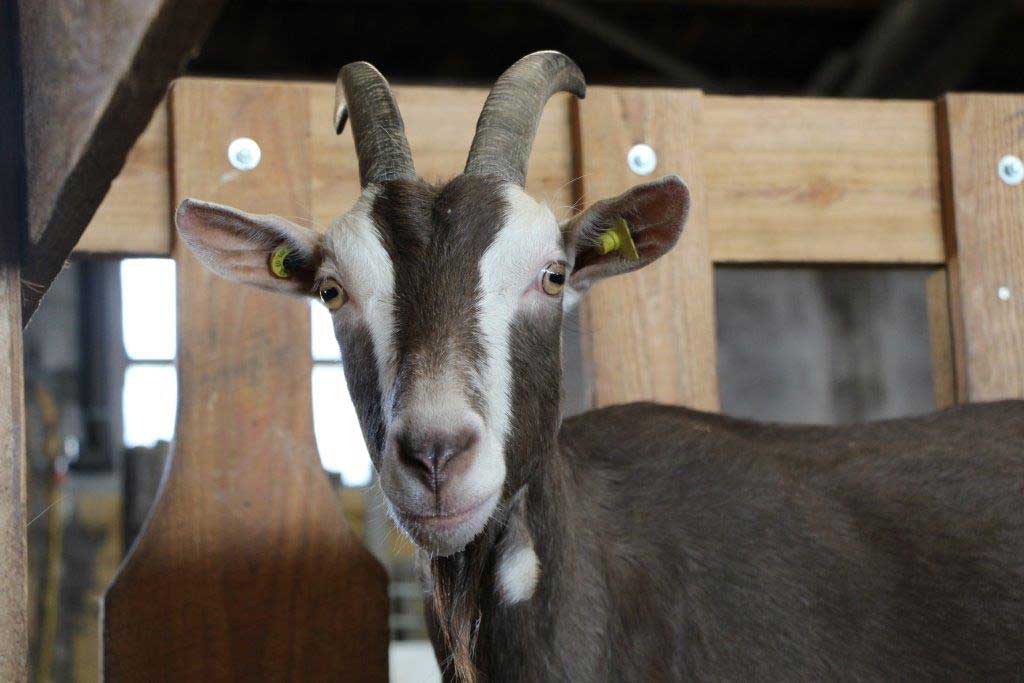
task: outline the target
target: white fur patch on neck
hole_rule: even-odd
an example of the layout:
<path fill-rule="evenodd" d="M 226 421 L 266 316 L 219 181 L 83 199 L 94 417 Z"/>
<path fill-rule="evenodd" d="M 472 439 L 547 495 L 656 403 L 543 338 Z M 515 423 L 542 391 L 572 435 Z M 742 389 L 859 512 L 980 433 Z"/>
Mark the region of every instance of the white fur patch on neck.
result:
<path fill-rule="evenodd" d="M 498 542 L 496 565 L 496 590 L 501 601 L 507 606 L 513 605 L 530 599 L 534 593 L 540 576 L 540 565 L 526 519 L 526 489 L 524 488 L 510 501 L 510 512 L 502 535 Z"/>
<path fill-rule="evenodd" d="M 504 604 L 511 605 L 530 599 L 534 593 L 539 577 L 540 571 L 539 560 L 531 544 L 519 546 L 507 549 L 503 547 L 499 554 L 496 573 L 497 589 Z"/>

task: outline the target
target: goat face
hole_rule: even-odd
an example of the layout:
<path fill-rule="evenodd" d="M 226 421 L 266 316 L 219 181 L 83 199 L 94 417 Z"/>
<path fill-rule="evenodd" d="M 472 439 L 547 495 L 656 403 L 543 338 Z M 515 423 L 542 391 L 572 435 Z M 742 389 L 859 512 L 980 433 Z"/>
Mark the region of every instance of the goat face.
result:
<path fill-rule="evenodd" d="M 530 468 L 529 454 L 544 453 L 555 432 L 559 399 L 560 328 L 566 253 L 558 225 L 549 209 L 535 202 L 517 186 L 494 178 L 461 176 L 437 189 L 419 181 L 391 181 L 369 188 L 357 206 L 334 224 L 326 236 L 317 282 L 337 283 L 347 298 L 334 314 L 335 330 L 341 348 L 347 380 L 393 518 L 423 547 L 443 555 L 459 549 L 478 534 L 501 500 L 518 489 Z"/>
<path fill-rule="evenodd" d="M 332 312 L 348 385 L 388 506 L 397 523 L 426 551 L 443 556 L 460 550 L 483 530 L 491 516 L 524 486 L 557 437 L 560 393 L 560 333 L 563 308 L 576 300 L 596 278 L 637 268 L 664 254 L 679 238 L 689 207 L 685 185 L 674 176 L 633 188 L 615 199 L 602 201 L 560 227 L 549 210 L 524 192 L 526 159 L 544 100 L 558 88 L 582 94 L 582 76 L 572 62 L 559 53 L 536 53 L 521 60 L 500 78 L 484 106 L 465 173 L 437 188 L 416 177 L 396 106 L 384 79 L 367 64 L 348 65 L 338 80 L 347 105 L 339 108 L 339 127 L 351 116 L 363 188 L 361 199 L 323 235 L 274 216 L 251 215 L 226 207 L 186 199 L 178 210 L 177 225 L 184 242 L 212 270 L 237 281 L 285 292 L 319 295 Z M 637 252 L 628 257 L 601 244 L 601 236 L 624 219 Z"/>

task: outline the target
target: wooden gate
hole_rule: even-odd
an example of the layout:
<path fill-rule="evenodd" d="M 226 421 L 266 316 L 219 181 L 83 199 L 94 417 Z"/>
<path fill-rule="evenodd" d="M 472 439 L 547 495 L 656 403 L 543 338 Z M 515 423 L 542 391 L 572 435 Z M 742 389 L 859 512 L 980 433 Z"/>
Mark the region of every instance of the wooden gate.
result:
<path fill-rule="evenodd" d="M 333 85 L 184 79 L 147 129 L 79 246 L 79 252 L 173 255 L 179 263 L 180 403 L 175 449 L 159 499 L 139 540 L 105 598 L 104 662 L 107 679 L 207 680 L 330 677 L 381 680 L 386 677 L 387 609 L 384 574 L 346 527 L 318 467 L 310 426 L 308 328 L 304 304 L 237 290 L 205 274 L 173 240 L 172 208 L 181 197 L 197 196 L 324 227 L 359 195 L 358 170 L 350 139 L 332 131 Z M 693 212 L 681 244 L 655 266 L 595 287 L 583 304 L 585 369 L 595 406 L 643 398 L 718 410 L 713 285 L 715 264 L 760 264 L 917 266 L 932 270 L 927 289 L 937 404 L 1024 397 L 1024 188 L 1000 177 L 1000 158 L 1024 155 L 1024 96 L 952 95 L 936 103 L 717 97 L 694 91 L 593 87 L 582 104 L 560 95 L 548 105 L 534 149 L 527 189 L 564 216 L 574 207 L 645 181 L 626 164 L 626 151 L 636 143 L 649 144 L 659 156 L 656 174 L 679 172 L 692 188 Z M 462 167 L 485 90 L 396 87 L 418 171 L 428 179 L 454 175 Z M 228 165 L 227 144 L 238 136 L 255 138 L 264 151 L 261 165 L 247 174 Z M 11 504 L 0 489 L 0 520 Z"/>

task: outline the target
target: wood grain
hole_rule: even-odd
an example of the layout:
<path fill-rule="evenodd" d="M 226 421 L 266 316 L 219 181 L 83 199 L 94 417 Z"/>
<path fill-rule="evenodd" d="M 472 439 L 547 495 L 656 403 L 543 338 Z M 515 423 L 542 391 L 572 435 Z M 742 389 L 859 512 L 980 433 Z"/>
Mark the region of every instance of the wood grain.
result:
<path fill-rule="evenodd" d="M 18 29 L 16 8 L 10 3 L 0 4 L 0 123 L 0 210 L 0 580 L 0 682 L 22 683 L 28 679 L 28 595 L 26 537 L 26 469 L 24 423 L 24 394 L 19 249 L 25 225 L 24 158 L 20 69 L 18 65 Z"/>
<path fill-rule="evenodd" d="M 997 164 L 1004 155 L 1012 154 L 1024 159 L 1024 96 L 948 95 L 940 102 L 947 258 L 958 401 L 971 402 L 1024 397 L 1024 185 L 1008 186 L 998 177 Z M 1004 301 L 997 295 L 1001 287 L 1006 289 L 1010 297 Z"/>
<path fill-rule="evenodd" d="M 926 281 L 926 304 L 930 342 L 933 391 L 936 409 L 943 409 L 956 404 L 956 385 L 953 350 L 953 333 L 949 305 L 948 275 L 945 268 L 935 270 L 928 275 Z"/>
<path fill-rule="evenodd" d="M 657 176 L 672 173 L 681 175 L 691 190 L 691 212 L 684 234 L 672 251 L 645 269 L 598 283 L 583 300 L 582 319 L 585 367 L 593 382 L 595 407 L 638 400 L 652 400 L 708 410 L 718 410 L 713 271 L 708 242 L 707 206 L 699 142 L 703 96 L 697 91 L 590 88 L 586 108 L 580 107 L 581 168 L 586 203 L 619 194 L 629 187 L 650 180 L 631 173 L 624 158 L 631 145 L 646 141 L 658 154 Z"/>
<path fill-rule="evenodd" d="M 0 589 L 0 681 L 18 683 L 28 680 L 27 656 L 28 646 L 28 596 L 26 542 L 26 511 L 22 336 L 19 269 L 18 263 L 3 256 L 17 253 L 12 233 L 17 226 L 5 221 L 0 226 L 0 470 L 0 575 L 3 579 Z"/>
<path fill-rule="evenodd" d="M 169 256 L 173 243 L 170 144 L 168 121 L 168 107 L 166 101 L 158 106 L 145 130 L 135 143 L 128 155 L 123 170 L 114 180 L 105 198 L 74 249 L 75 254 L 130 255 Z"/>
<path fill-rule="evenodd" d="M 934 107 L 932 102 L 896 102 L 763 98 L 707 97 L 698 135 L 704 158 L 712 261 L 719 263 L 846 263 L 942 265 L 944 259 Z M 446 179 L 461 171 L 486 90 L 424 87 L 395 87 L 418 171 L 428 179 Z M 359 191 L 354 153 L 349 133 L 337 137 L 332 130 L 333 85 L 321 84 L 280 84 L 292 92 L 307 92 L 310 99 L 313 172 L 312 217 L 321 230 L 352 205 Z M 534 147 L 527 189 L 549 202 L 559 216 L 566 215 L 576 195 L 570 101 L 568 96 L 555 96 L 545 111 Z M 157 212 L 159 189 L 153 189 L 153 201 L 138 202 L 139 192 L 111 193 L 90 229 L 82 249 L 103 253 L 113 243 L 117 252 L 149 253 L 167 237 L 170 217 Z M 159 166 L 129 160 L 124 175 L 145 174 L 142 180 L 124 180 L 125 187 L 157 187 Z M 160 142 L 151 126 L 138 144 L 149 147 Z M 594 106 L 590 97 L 579 105 L 584 113 Z M 155 157 L 151 150 L 142 159 Z"/>
<path fill-rule="evenodd" d="M 244 289 L 214 277 L 180 245 L 174 254 L 178 264 L 179 402 L 175 444 L 161 492 L 145 528 L 104 600 L 104 676 L 111 681 L 387 680 L 387 576 L 346 525 L 341 506 L 318 462 L 312 428 L 308 305 L 301 300 Z M 176 200 L 189 196 L 236 205 L 249 211 L 308 217 L 310 152 L 308 96 L 296 97 L 292 86 L 206 81 L 180 83 L 172 94 Z M 256 139 L 262 147 L 262 163 L 248 174 L 229 167 L 225 152 L 228 142 L 243 135 Z"/>
<path fill-rule="evenodd" d="M 939 264 L 944 261 L 934 105 L 929 102 L 894 102 L 815 99 L 706 97 L 700 137 L 704 155 L 712 254 L 716 264 L 753 262 Z"/>
<path fill-rule="evenodd" d="M 28 233 L 22 256 L 23 298 L 23 324 L 28 321 L 53 278 L 57 275 L 123 164 L 129 150 L 146 125 L 170 81 L 192 49 L 199 44 L 223 6 L 223 0 L 19 0 L 19 12 L 24 90 L 28 189 Z"/>
<path fill-rule="evenodd" d="M 123 528 L 123 500 L 119 486 L 113 482 L 102 486 L 82 487 L 74 492 L 74 523 L 81 534 L 96 539 L 95 554 L 87 580 L 79 589 L 82 595 L 79 608 L 70 614 L 66 611 L 60 615 L 60 619 L 73 619 L 77 624 L 70 636 L 70 645 L 68 649 L 70 678 L 75 681 L 99 681 L 101 676 L 100 657 L 100 608 L 103 591 L 116 574 L 124 555 Z M 47 680 L 40 676 L 37 680 Z"/>

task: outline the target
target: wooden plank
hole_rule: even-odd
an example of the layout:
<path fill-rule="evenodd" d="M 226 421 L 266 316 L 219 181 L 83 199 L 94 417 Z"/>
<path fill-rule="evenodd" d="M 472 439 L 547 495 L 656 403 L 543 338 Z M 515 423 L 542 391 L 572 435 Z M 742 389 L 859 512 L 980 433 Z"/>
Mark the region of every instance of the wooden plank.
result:
<path fill-rule="evenodd" d="M 940 103 L 940 136 L 942 149 L 950 301 L 956 374 L 957 398 L 961 403 L 1024 397 L 1024 184 L 1012 186 L 1001 181 L 996 167 L 1004 154 L 1024 158 L 1024 96 L 948 95 Z"/>
<path fill-rule="evenodd" d="M 0 371 L 0 577 L 4 578 L 0 590 L 0 680 L 15 683 L 27 680 L 28 620 L 28 598 L 25 513 L 26 505 L 22 343 L 21 330 L 20 285 L 18 264 L 0 256 Z M 12 244 L 3 234 L 11 225 L 0 226 L 0 254 L 17 253 L 7 250 Z"/>
<path fill-rule="evenodd" d="M 699 140 L 703 96 L 697 91 L 597 88 L 589 89 L 586 108 L 580 108 L 581 172 L 586 203 L 619 194 L 631 186 L 652 179 L 633 175 L 626 163 L 626 151 L 639 141 L 652 145 L 658 156 L 657 175 L 677 173 L 690 185 L 691 212 L 685 232 L 676 247 L 660 260 L 639 271 L 598 283 L 583 300 L 581 315 L 586 370 L 594 385 L 593 405 L 599 406 L 639 400 L 652 400 L 708 410 L 718 409 L 713 267 L 709 252 L 707 213 Z"/>
<path fill-rule="evenodd" d="M 52 279 L 57 275 L 100 203 L 136 138 L 141 134 L 181 63 L 201 40 L 219 13 L 224 0 L 99 0 L 84 3 L 79 0 L 19 0 L 19 11 L 25 103 L 25 136 L 28 165 L 28 237 L 22 252 L 23 320 L 26 324 Z"/>
<path fill-rule="evenodd" d="M 765 98 L 707 97 L 699 137 L 704 156 L 712 259 L 717 263 L 850 263 L 941 265 L 944 259 L 934 108 L 933 103 Z M 451 177 L 461 170 L 486 90 L 396 86 L 418 172 L 429 180 Z M 295 92 L 307 87 L 311 103 L 313 150 L 313 219 L 322 229 L 352 205 L 359 192 L 355 160 L 349 135 L 335 136 L 332 127 L 333 85 L 322 84 L 281 84 Z M 112 192 L 101 209 L 117 221 L 96 220 L 87 234 L 92 244 L 82 248 L 104 253 L 108 248 L 131 253 L 158 253 L 169 231 L 169 215 L 158 216 L 160 171 L 156 164 L 127 165 L 124 174 L 148 174 L 145 180 L 124 180 L 124 184 L 140 191 Z M 545 110 L 531 161 L 528 190 L 550 202 L 559 216 L 567 215 L 575 194 L 569 96 L 557 96 Z M 158 140 L 152 125 L 140 143 L 150 148 L 141 158 L 153 160 Z M 579 105 L 583 112 L 594 106 L 589 98 Z M 149 192 L 154 199 L 139 203 L 142 192 Z"/>
<path fill-rule="evenodd" d="M 26 540 L 26 471 L 24 433 L 24 396 L 19 269 L 17 261 L 8 257 L 16 253 L 16 225 L 5 218 L 0 225 L 0 351 L 2 358 L 0 365 L 0 576 L 4 577 L 0 590 L 0 680 L 16 682 L 27 680 L 28 674 L 27 664 L 28 598 Z"/>
<path fill-rule="evenodd" d="M 706 97 L 701 137 L 704 153 L 712 252 L 715 263 L 743 263 L 750 262 L 940 264 L 944 261 L 934 107 L 931 102 L 896 102 L 814 99 Z"/>
<path fill-rule="evenodd" d="M 952 325 L 950 317 L 947 273 L 944 268 L 935 270 L 926 278 L 926 300 L 931 356 L 933 390 L 936 408 L 941 410 L 956 404 L 956 391 L 955 372 L 953 356 Z"/>
<path fill-rule="evenodd" d="M 0 681 L 18 683 L 28 680 L 28 633 L 29 621 L 26 541 L 26 467 L 24 433 L 24 397 L 19 248 L 25 225 L 24 158 L 20 69 L 18 65 L 18 33 L 16 8 L 9 2 L 0 5 L 0 123 L 0 209 L 0 578 Z"/>
<path fill-rule="evenodd" d="M 100 254 L 163 256 L 170 254 L 173 240 L 170 145 L 167 104 L 163 101 L 155 111 L 151 120 L 128 154 L 124 167 L 112 183 L 97 212 L 74 248 L 74 253 L 79 255 Z"/>
<path fill-rule="evenodd" d="M 104 599 L 104 670 L 107 680 L 386 680 L 388 635 L 386 575 L 345 523 L 341 506 L 317 460 L 310 405 L 309 311 L 306 301 L 239 288 L 207 272 L 183 247 L 178 247 L 179 319 L 179 403 L 176 438 L 166 479 L 147 525 Z M 239 82 L 196 81 L 178 84 L 172 96 L 176 200 L 189 196 L 236 205 L 250 211 L 308 217 L 310 202 L 310 155 L 308 95 L 291 87 Z M 262 147 L 262 163 L 250 173 L 233 170 L 225 153 L 230 140 L 243 135 L 256 139 Z"/>
<path fill-rule="evenodd" d="M 124 555 L 122 509 L 122 499 L 119 482 L 114 476 L 101 475 L 91 482 L 85 476 L 76 483 L 75 490 L 61 504 L 71 506 L 71 515 L 64 517 L 53 514 L 61 511 L 54 509 L 49 514 L 59 518 L 61 524 L 73 524 L 80 534 L 94 540 L 89 544 L 94 553 L 83 572 L 80 568 L 75 574 L 64 572 L 63 596 L 72 595 L 76 609 L 60 611 L 59 617 L 69 642 L 67 671 L 71 672 L 70 679 L 77 681 L 99 681 L 101 676 L 100 660 L 100 607 L 103 591 L 116 574 Z M 39 676 L 37 680 L 53 680 Z"/>

